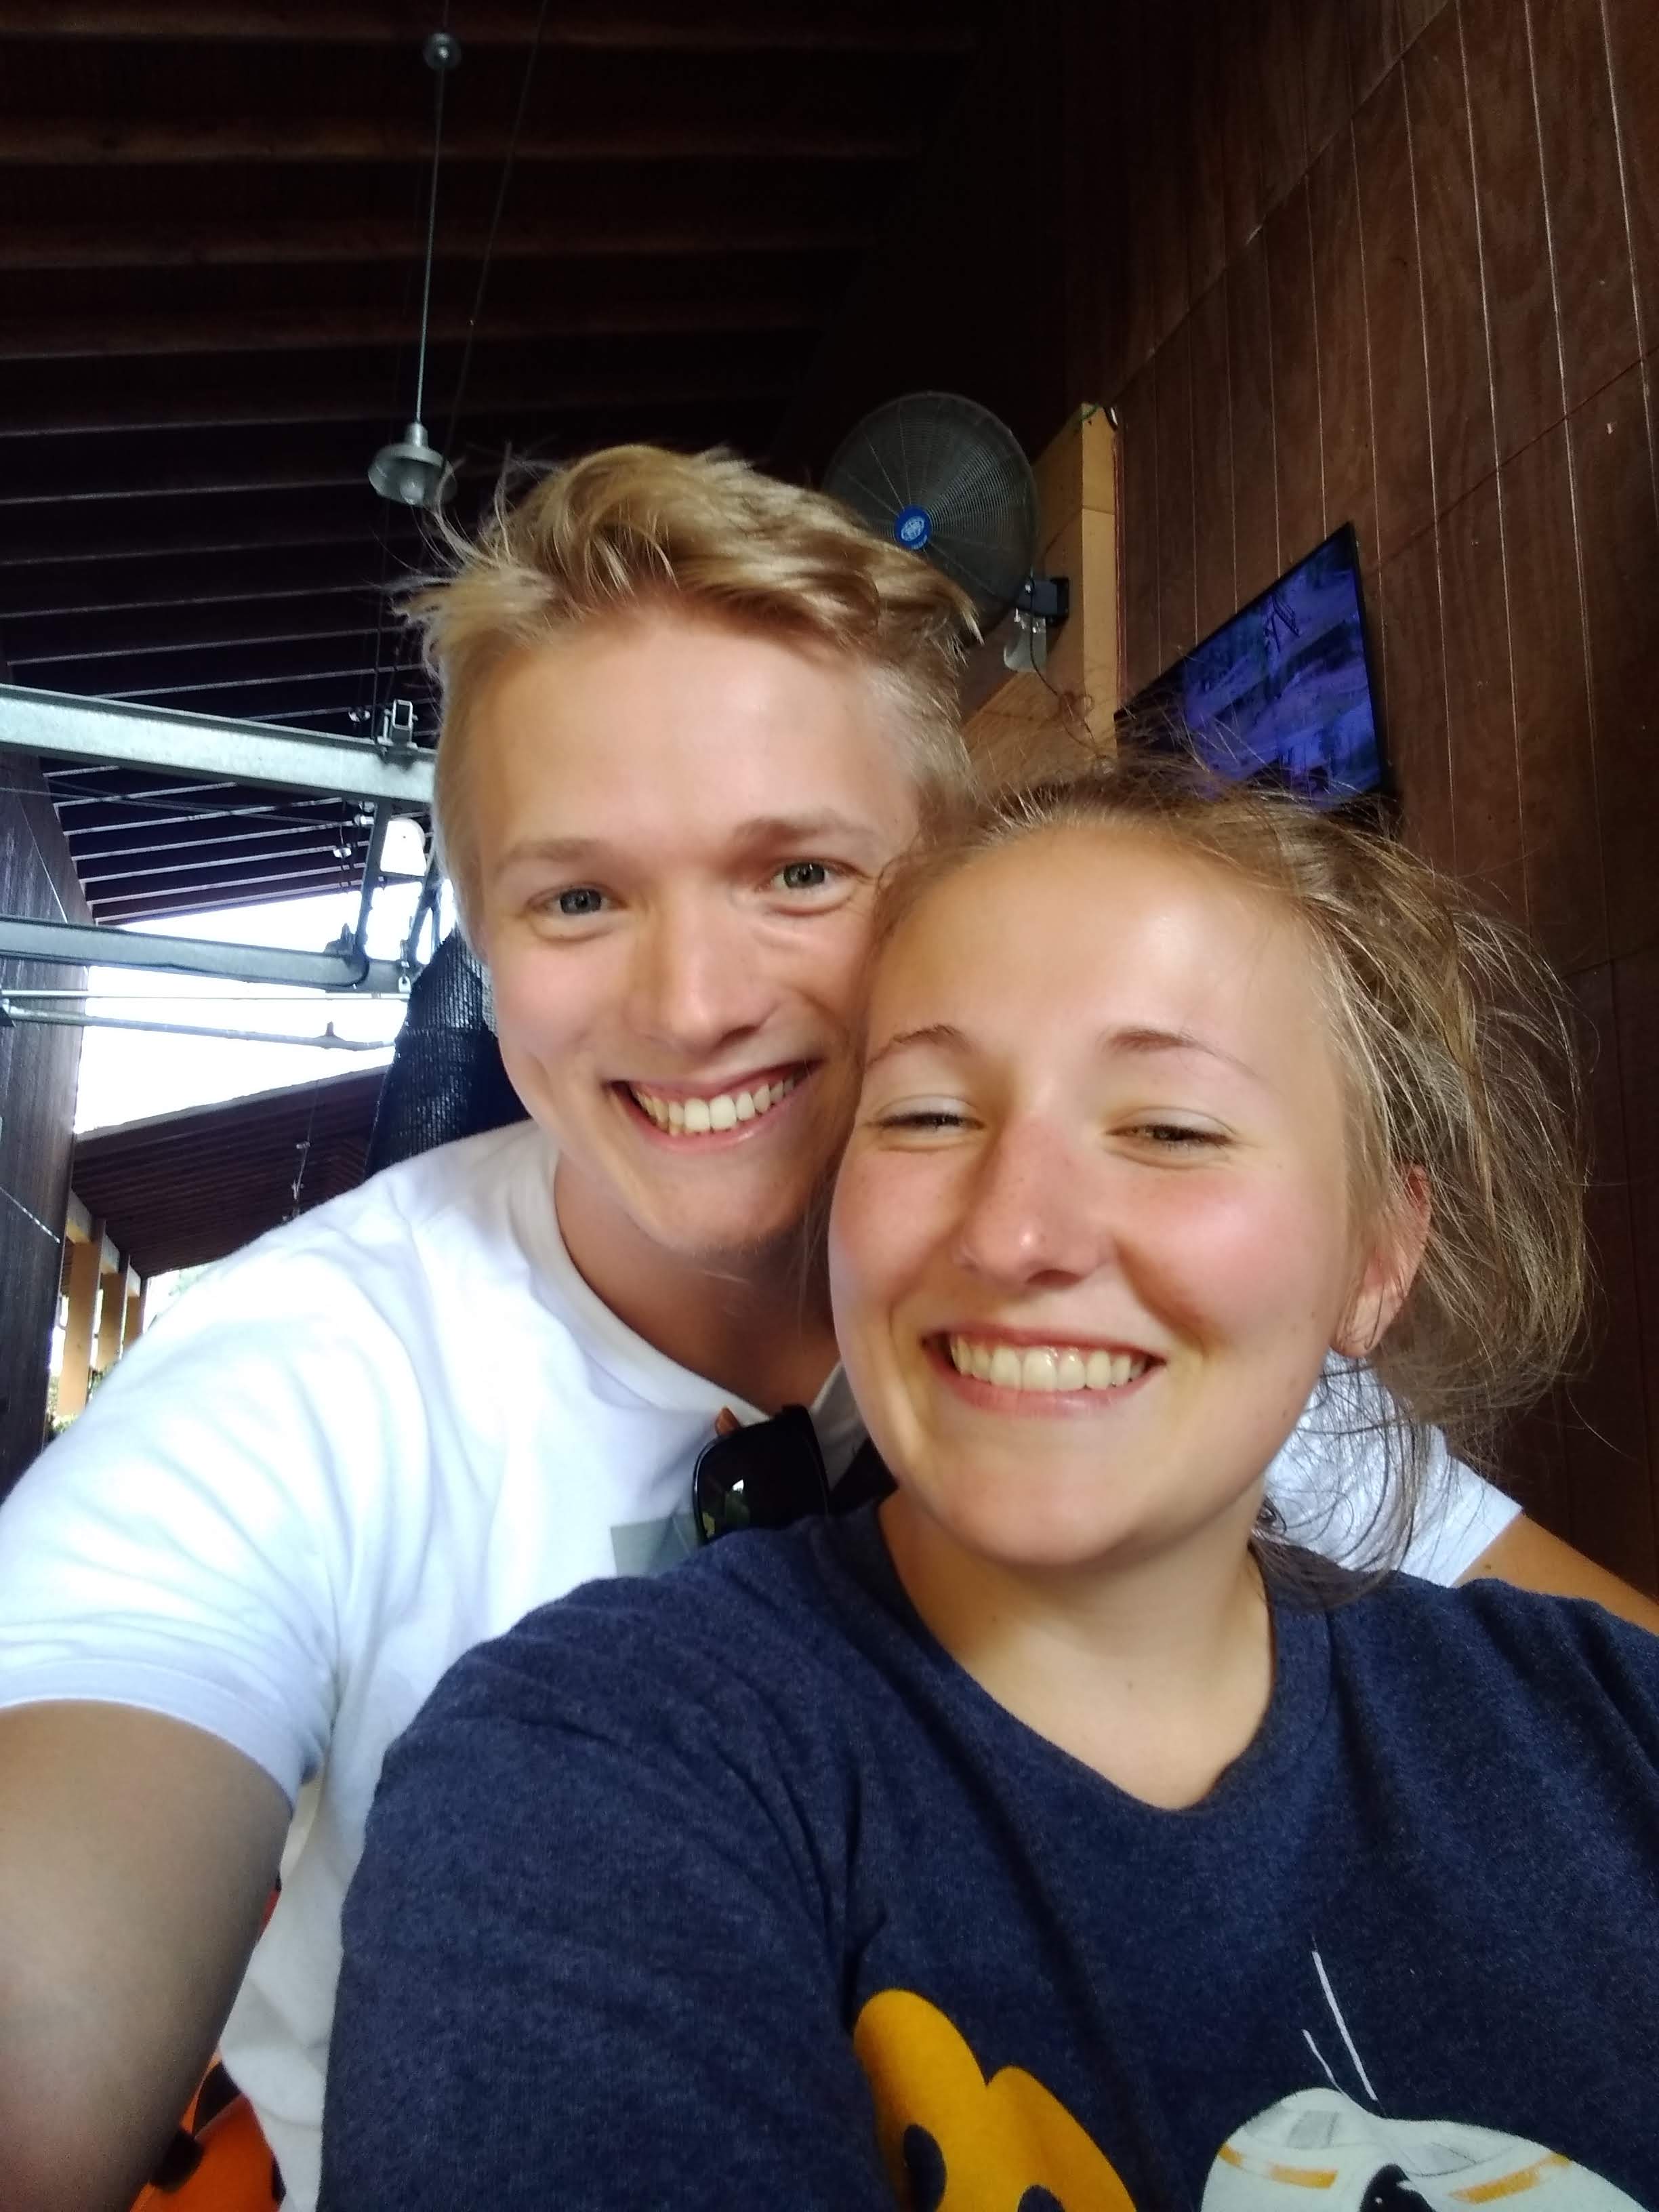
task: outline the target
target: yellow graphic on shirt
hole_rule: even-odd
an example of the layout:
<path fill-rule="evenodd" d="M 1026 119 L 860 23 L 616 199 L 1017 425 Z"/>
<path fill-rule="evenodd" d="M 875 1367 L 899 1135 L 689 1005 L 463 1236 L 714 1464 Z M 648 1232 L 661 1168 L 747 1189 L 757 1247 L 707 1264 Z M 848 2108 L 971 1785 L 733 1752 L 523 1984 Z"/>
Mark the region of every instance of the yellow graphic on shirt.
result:
<path fill-rule="evenodd" d="M 1029 2192 L 1042 2191 L 1063 2212 L 1138 2212 L 1133 2200 L 1107 2155 L 1058 2099 L 1031 2074 L 1011 2066 L 987 2079 L 969 2044 L 945 2014 L 915 1992 L 890 1988 L 868 1999 L 854 2024 L 854 2048 L 872 2089 L 880 2148 L 896 2200 L 905 2212 L 1018 2212 Z M 1297 2090 L 1236 2129 L 1220 2148 L 1206 2180 L 1200 2212 L 1293 2212 L 1314 2205 L 1340 2212 L 1450 2212 L 1522 2197 L 1541 2212 L 1643 2212 L 1637 2202 L 1594 2172 L 1534 2141 L 1468 2123 L 1394 2119 L 1332 2087 Z"/>
<path fill-rule="evenodd" d="M 1016 2212 L 1027 2191 L 1044 2189 L 1066 2212 L 1136 2212 L 1132 2199 L 1110 2162 L 1062 2104 L 1033 2075 L 1006 2067 L 988 2082 L 968 2044 L 946 2016 L 915 1992 L 890 1988 L 867 2000 L 855 2024 L 853 2046 L 873 2091 L 881 2149 L 896 2197 L 908 2212 L 921 2212 L 903 2147 L 907 2132 L 921 2129 L 932 2139 L 943 2174 L 943 2190 L 926 2199 L 926 2212 Z"/>

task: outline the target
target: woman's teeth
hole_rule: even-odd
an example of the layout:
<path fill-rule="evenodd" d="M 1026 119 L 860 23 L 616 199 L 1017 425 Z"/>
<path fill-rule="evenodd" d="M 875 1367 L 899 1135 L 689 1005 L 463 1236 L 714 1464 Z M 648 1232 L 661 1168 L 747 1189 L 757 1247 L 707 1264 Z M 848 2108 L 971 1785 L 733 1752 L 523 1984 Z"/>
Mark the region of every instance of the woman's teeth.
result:
<path fill-rule="evenodd" d="M 952 1336 L 946 1340 L 951 1363 L 958 1372 L 1010 1390 L 1036 1392 L 1102 1391 L 1125 1386 L 1145 1371 L 1150 1362 L 1146 1356 L 1066 1346 L 1018 1346 Z"/>
<path fill-rule="evenodd" d="M 795 1089 L 802 1078 L 797 1073 L 756 1087 L 704 1098 L 663 1098 L 631 1084 L 627 1087 L 638 1106 L 664 1131 L 678 1137 L 725 1131 L 763 1115 Z"/>

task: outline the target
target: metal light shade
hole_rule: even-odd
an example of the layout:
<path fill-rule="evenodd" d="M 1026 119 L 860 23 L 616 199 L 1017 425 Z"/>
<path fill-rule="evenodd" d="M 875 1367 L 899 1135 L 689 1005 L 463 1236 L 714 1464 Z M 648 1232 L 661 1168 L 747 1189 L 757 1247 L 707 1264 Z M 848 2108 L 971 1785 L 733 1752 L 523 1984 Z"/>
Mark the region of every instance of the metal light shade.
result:
<path fill-rule="evenodd" d="M 386 445 L 375 454 L 368 472 L 370 483 L 380 497 L 414 507 L 436 508 L 447 495 L 450 475 L 444 458 L 431 445 L 424 426 L 416 420 L 408 424 L 404 441 Z"/>

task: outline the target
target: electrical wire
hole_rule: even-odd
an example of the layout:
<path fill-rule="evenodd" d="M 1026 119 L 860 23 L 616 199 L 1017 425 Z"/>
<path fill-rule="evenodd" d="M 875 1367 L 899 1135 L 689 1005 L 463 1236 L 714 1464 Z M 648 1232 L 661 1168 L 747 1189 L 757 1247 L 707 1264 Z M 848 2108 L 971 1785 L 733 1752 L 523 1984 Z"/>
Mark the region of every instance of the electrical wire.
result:
<path fill-rule="evenodd" d="M 540 0 L 499 185 L 478 277 L 442 450 L 447 453 L 453 452 L 474 350 L 477 332 L 500 225 L 513 173 L 550 1 Z"/>

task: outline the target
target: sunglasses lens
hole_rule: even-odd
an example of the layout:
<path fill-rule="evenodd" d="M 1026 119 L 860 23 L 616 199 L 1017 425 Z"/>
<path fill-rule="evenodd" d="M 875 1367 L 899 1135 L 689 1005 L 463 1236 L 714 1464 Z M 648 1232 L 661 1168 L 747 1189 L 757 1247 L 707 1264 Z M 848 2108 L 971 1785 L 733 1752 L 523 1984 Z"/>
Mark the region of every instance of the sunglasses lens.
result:
<path fill-rule="evenodd" d="M 777 1529 L 828 1509 L 828 1488 L 815 1431 L 805 1408 L 792 1406 L 769 1421 L 738 1430 L 704 1448 L 694 1473 L 693 1503 L 700 1539 L 705 1544 L 745 1528 Z"/>

